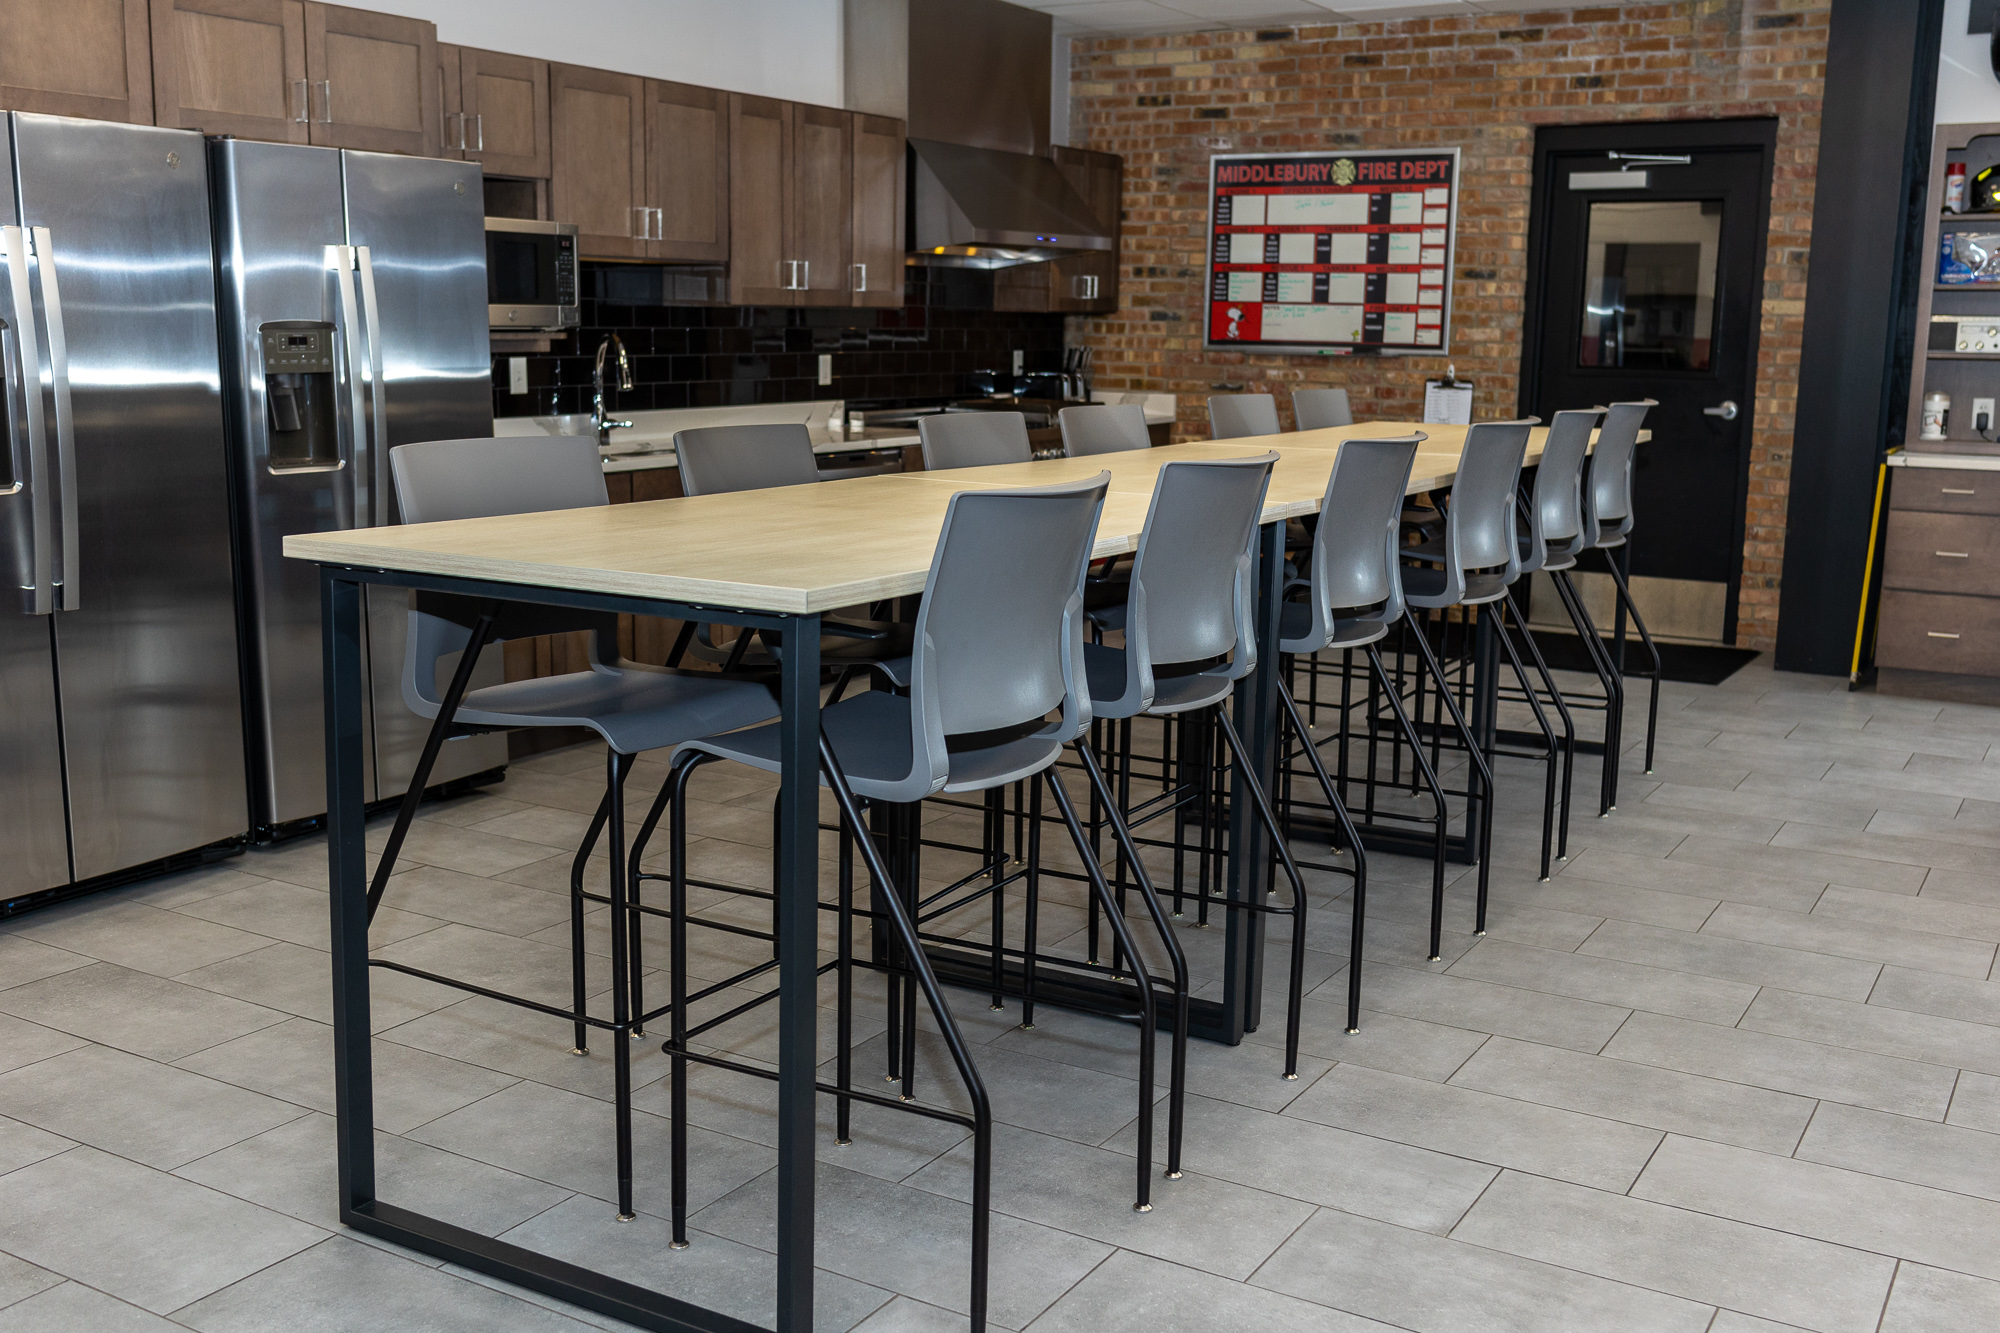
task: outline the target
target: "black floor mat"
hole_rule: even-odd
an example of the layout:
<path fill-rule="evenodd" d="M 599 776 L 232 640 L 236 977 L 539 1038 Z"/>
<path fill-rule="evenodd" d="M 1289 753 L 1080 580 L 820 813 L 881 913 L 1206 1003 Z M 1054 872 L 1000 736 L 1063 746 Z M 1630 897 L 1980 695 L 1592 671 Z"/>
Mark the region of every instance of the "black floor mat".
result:
<path fill-rule="evenodd" d="M 1723 682 L 1758 655 L 1756 650 L 1720 646 L 1659 643 L 1663 680 L 1711 685 Z M 1536 629 L 1534 639 L 1550 669 L 1590 673 L 1594 670 L 1582 640 L 1577 635 Z M 1625 669 L 1629 676 L 1650 675 L 1651 660 L 1643 644 L 1634 637 L 1627 639 Z"/>

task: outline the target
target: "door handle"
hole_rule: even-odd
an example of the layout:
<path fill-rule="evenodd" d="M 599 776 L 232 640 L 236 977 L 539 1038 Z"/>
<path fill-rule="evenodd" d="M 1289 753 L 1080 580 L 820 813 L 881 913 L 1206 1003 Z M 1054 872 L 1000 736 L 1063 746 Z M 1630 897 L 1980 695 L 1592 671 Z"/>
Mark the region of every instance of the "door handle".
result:
<path fill-rule="evenodd" d="M 0 227 L 0 257 L 5 259 L 13 313 L 14 339 L 21 368 L 20 384 L 25 407 L 26 439 L 26 482 L 30 526 L 29 585 L 23 588 L 25 608 L 33 615 L 47 615 L 55 611 L 53 531 L 54 525 L 50 502 L 49 465 L 44 405 L 39 383 L 41 361 L 30 291 L 28 237 L 23 227 Z"/>
<path fill-rule="evenodd" d="M 783 260 L 786 271 L 786 275 L 780 290 L 795 291 L 800 289 L 798 281 L 798 260 Z"/>
<path fill-rule="evenodd" d="M 334 277 L 336 300 L 336 320 L 343 345 L 341 363 L 346 382 L 348 428 L 344 435 L 345 462 L 353 475 L 351 526 L 368 527 L 371 510 L 371 482 L 372 460 L 365 443 L 366 413 L 361 377 L 364 358 L 354 281 L 355 248 L 344 245 L 326 246 L 326 262 Z"/>
<path fill-rule="evenodd" d="M 1956 495 L 1971 496 L 1976 494 L 1976 488 L 1959 488 L 1941 487 L 1941 493 L 1948 495 Z"/>
<path fill-rule="evenodd" d="M 1935 557 L 1950 558 L 1969 559 L 1969 552 L 1956 552 L 1939 550 L 1934 552 Z"/>
<path fill-rule="evenodd" d="M 1927 637 L 1931 638 L 1951 640 L 1956 640 L 1960 638 L 1959 633 L 1952 633 L 1933 631 L 1927 631 Z"/>
<path fill-rule="evenodd" d="M 371 407 L 369 441 L 371 469 L 383 475 L 369 478 L 374 508 L 367 517 L 373 527 L 387 524 L 388 493 L 386 479 L 389 446 L 387 426 L 387 410 L 380 314 L 370 246 L 355 246 L 368 366 L 369 401 Z"/>
<path fill-rule="evenodd" d="M 1717 417 L 1725 421 L 1732 421 L 1738 418 L 1739 412 L 1738 404 L 1732 400 L 1726 400 L 1719 405 L 1702 409 L 1703 415 Z"/>
<path fill-rule="evenodd" d="M 856 263 L 851 266 L 855 271 L 855 283 L 852 289 L 857 292 L 864 292 L 868 290 L 867 283 L 867 265 L 863 263 Z"/>
<path fill-rule="evenodd" d="M 61 503 L 61 558 L 58 607 L 64 610 L 80 610 L 80 526 L 76 476 L 75 437 L 65 329 L 51 233 L 48 227 L 33 227 L 30 232 L 40 281 L 55 422 L 57 480 Z"/>

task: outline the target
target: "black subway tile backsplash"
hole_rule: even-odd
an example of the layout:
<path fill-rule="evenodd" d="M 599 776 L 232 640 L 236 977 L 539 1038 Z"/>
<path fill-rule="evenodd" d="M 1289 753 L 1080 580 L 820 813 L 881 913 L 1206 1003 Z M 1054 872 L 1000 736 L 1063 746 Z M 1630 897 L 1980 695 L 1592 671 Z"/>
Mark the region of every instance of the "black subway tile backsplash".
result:
<path fill-rule="evenodd" d="M 1005 313 L 974 307 L 991 302 L 991 275 L 976 270 L 909 267 L 903 307 L 882 309 L 744 307 L 674 302 L 705 292 L 707 280 L 672 268 L 584 263 L 581 329 L 546 354 L 527 355 L 528 394 L 510 394 L 505 353 L 494 357 L 494 410 L 497 417 L 589 411 L 595 352 L 605 335 L 617 333 L 631 362 L 634 389 L 608 396 L 613 411 L 659 410 L 843 398 L 852 404 L 890 406 L 948 398 L 966 393 L 964 378 L 982 370 L 1009 373 L 1013 351 L 1020 350 L 1028 371 L 1058 370 L 1065 326 L 1061 315 Z M 817 384 L 817 356 L 833 354 L 833 383 Z"/>

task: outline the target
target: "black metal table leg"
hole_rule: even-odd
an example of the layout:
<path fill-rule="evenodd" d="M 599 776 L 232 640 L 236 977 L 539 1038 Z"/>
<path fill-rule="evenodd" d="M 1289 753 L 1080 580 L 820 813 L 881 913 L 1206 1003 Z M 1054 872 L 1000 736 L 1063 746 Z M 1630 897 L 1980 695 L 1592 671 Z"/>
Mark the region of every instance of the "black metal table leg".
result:
<path fill-rule="evenodd" d="M 783 766 L 778 806 L 780 842 L 774 888 L 778 896 L 779 1031 L 776 1333 L 808 1333 L 813 1328 L 815 1117 L 818 904 L 819 744 L 819 616 L 806 614 L 786 622 L 780 690 L 780 756 Z"/>
<path fill-rule="evenodd" d="M 363 650 L 361 642 L 362 585 L 323 567 L 321 573 L 332 974 L 337 1153 L 341 1220 L 351 1224 L 351 1213 L 375 1202 L 368 961 L 368 918 L 363 779 Z"/>
<path fill-rule="evenodd" d="M 1250 772 L 1267 791 L 1272 778 L 1278 699 L 1279 620 L 1283 572 L 1283 522 L 1262 525 L 1258 544 L 1257 668 L 1237 684 L 1234 700 L 1235 722 L 1243 739 Z M 1263 959 L 1263 913 L 1238 911 L 1227 914 L 1224 956 L 1224 1038 L 1233 1044 L 1259 1026 Z M 1265 884 L 1265 863 L 1272 851 L 1251 794 L 1238 772 L 1232 774 L 1229 808 L 1229 837 L 1225 895 L 1245 903 L 1259 901 Z"/>

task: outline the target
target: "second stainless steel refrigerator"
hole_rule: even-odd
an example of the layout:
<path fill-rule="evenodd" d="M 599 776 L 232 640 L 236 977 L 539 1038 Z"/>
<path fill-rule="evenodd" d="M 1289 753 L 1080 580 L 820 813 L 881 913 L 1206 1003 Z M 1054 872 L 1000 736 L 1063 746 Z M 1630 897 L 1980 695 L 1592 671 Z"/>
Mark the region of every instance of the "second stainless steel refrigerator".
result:
<path fill-rule="evenodd" d="M 492 435 L 482 179 L 477 164 L 225 139 L 211 143 L 222 356 L 238 507 L 236 536 L 249 717 L 252 824 L 262 834 L 282 832 L 325 813 L 319 595 L 317 568 L 281 555 L 286 534 L 382 525 L 398 521 L 387 455 L 396 444 Z M 401 702 L 404 597 L 371 591 L 368 619 L 371 716 L 367 747 L 367 798 L 390 799 L 405 790 L 428 727 Z M 481 735 L 449 743 L 432 777 L 434 785 L 502 766 L 506 758 L 504 737 Z M 490 654 L 476 679 L 499 680 L 498 654 Z"/>

